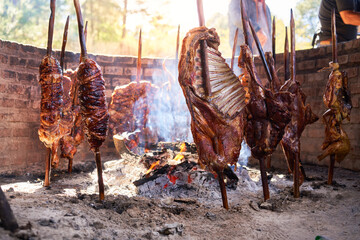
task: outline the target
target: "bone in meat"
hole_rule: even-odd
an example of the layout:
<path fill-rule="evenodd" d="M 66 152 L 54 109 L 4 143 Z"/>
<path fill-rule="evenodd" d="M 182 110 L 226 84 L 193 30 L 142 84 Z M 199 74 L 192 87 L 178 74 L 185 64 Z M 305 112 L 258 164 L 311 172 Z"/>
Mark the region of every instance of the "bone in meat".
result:
<path fill-rule="evenodd" d="M 218 50 L 219 38 L 215 30 L 204 27 L 199 27 L 191 30 L 187 34 L 183 41 L 181 56 L 179 64 L 179 82 L 185 96 L 188 108 L 191 114 L 191 129 L 198 151 L 200 163 L 206 166 L 209 171 L 216 172 L 220 177 L 225 167 L 229 164 L 236 164 L 240 151 L 243 134 L 243 122 L 242 118 L 243 110 L 246 106 L 245 99 L 245 92 L 239 80 L 233 73 L 230 68 L 225 62 Z M 207 95 L 205 89 L 207 84 L 203 78 L 202 70 L 201 55 L 198 51 L 201 39 L 205 41 L 207 46 L 208 66 L 211 93 Z"/>

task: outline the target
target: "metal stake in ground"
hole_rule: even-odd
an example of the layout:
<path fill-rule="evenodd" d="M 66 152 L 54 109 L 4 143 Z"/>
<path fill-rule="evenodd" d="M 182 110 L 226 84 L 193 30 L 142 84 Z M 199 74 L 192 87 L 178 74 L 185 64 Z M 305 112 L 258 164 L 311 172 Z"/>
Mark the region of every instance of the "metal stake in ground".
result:
<path fill-rule="evenodd" d="M 285 82 L 290 78 L 289 61 L 289 51 L 288 34 L 287 27 L 285 27 L 285 34 L 284 51 L 284 82 Z"/>
<path fill-rule="evenodd" d="M 337 55 L 337 43 L 336 24 L 336 20 L 335 9 L 332 9 L 332 21 L 331 25 L 332 39 L 332 61 L 333 63 L 337 63 L 338 62 Z M 329 167 L 328 172 L 328 179 L 327 183 L 328 185 L 332 185 L 333 175 L 334 171 L 335 159 L 335 154 L 331 154 L 330 157 Z M 339 129 L 338 127 L 336 128 L 339 133 Z"/>
<path fill-rule="evenodd" d="M 55 6 L 56 0 L 51 0 L 50 4 L 51 14 L 49 20 L 48 36 L 47 49 L 47 56 L 49 56 L 49 58 L 52 54 L 52 45 L 54 28 L 55 12 Z M 44 186 L 47 187 L 50 185 L 51 162 L 51 156 L 52 152 L 51 147 L 48 147 L 47 149 L 46 160 L 46 166 L 45 175 Z"/>
<path fill-rule="evenodd" d="M 290 77 L 294 82 L 296 79 L 296 63 L 295 42 L 295 25 L 292 8 L 291 10 L 290 27 L 291 52 L 290 59 Z M 294 184 L 293 189 L 295 198 L 299 198 L 300 196 L 300 174 L 299 170 L 300 160 L 300 152 L 298 152 L 294 160 L 294 180 Z"/>

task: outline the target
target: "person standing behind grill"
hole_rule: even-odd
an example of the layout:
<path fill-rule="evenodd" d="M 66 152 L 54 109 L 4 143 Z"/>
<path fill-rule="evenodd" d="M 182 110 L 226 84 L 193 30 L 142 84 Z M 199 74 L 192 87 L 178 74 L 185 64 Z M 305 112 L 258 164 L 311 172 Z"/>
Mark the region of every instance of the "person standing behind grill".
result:
<path fill-rule="evenodd" d="M 332 9 L 335 9 L 336 17 L 337 41 L 342 42 L 349 41 L 357 38 L 357 28 L 360 24 L 360 0 L 322 0 L 320 5 L 319 14 L 319 18 L 321 25 L 321 31 L 319 34 L 319 40 L 320 45 L 327 45 L 331 43 L 331 15 Z"/>
<path fill-rule="evenodd" d="M 271 51 L 271 14 L 269 9 L 264 0 L 244 0 L 245 11 L 247 15 L 254 27 L 256 32 L 264 51 Z M 238 33 L 238 37 L 235 55 L 239 55 L 240 51 L 240 45 L 244 44 L 243 28 L 242 24 L 240 4 L 240 0 L 231 0 L 228 11 L 228 24 L 230 29 L 229 42 L 232 49 L 236 30 L 237 27 L 239 29 Z M 248 46 L 253 50 L 253 54 L 257 54 L 257 49 L 252 46 Z"/>

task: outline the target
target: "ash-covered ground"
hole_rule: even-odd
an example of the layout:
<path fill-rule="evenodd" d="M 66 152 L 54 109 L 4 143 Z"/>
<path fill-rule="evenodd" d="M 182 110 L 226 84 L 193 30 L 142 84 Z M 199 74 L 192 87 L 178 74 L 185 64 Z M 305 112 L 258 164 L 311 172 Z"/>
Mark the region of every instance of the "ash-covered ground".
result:
<path fill-rule="evenodd" d="M 0 239 L 315 239 L 318 235 L 328 239 L 358 239 L 360 235 L 360 173 L 336 168 L 334 176 L 335 183 L 331 186 L 326 185 L 328 168 L 304 165 L 308 178 L 301 187 L 301 198 L 295 200 L 292 195 L 292 178 L 285 172 L 269 171 L 271 199 L 266 202 L 262 201 L 262 190 L 259 171 L 255 168 L 239 167 L 235 172 L 240 180 L 235 184 L 230 184 L 227 190 L 230 210 L 223 209 L 220 191 L 217 179 L 211 174 L 195 167 L 186 172 L 172 172 L 171 176 L 165 174 L 136 187 L 132 182 L 142 179 L 146 170 L 139 157 L 125 154 L 122 158 L 104 163 L 104 178 L 106 189 L 106 197 L 104 202 L 99 202 L 97 192 L 97 176 L 94 163 L 78 164 L 71 175 L 65 172 L 54 171 L 50 188 L 42 187 L 43 176 L 36 176 L 29 174 L 22 176 L 0 176 L 0 182 L 21 228 L 17 233 L 11 233 L 0 227 Z"/>

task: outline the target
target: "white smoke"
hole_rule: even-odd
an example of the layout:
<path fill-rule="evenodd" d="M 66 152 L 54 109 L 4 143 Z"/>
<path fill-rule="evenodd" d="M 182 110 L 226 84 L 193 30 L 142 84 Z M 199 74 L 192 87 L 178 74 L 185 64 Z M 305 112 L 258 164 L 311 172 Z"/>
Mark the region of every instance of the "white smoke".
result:
<path fill-rule="evenodd" d="M 193 141 L 190 129 L 190 116 L 183 93 L 178 81 L 178 76 L 175 77 L 176 69 L 173 63 L 171 66 L 166 66 L 167 70 L 161 75 L 153 74 L 152 78 L 152 82 L 159 87 L 159 90 L 154 101 L 151 105 L 149 117 L 148 126 L 153 129 L 157 129 L 158 133 L 159 141 L 176 142 L 181 142 L 185 141 L 189 142 Z"/>
<path fill-rule="evenodd" d="M 251 156 L 251 150 L 248 145 L 247 145 L 245 141 L 243 141 L 241 145 L 241 149 L 240 154 L 238 160 L 238 164 L 239 162 L 240 166 L 247 166 L 249 157 Z"/>

